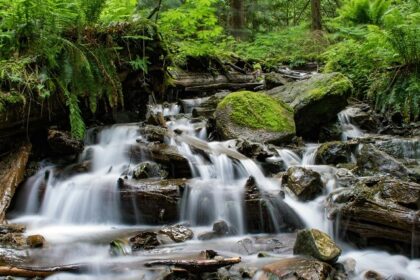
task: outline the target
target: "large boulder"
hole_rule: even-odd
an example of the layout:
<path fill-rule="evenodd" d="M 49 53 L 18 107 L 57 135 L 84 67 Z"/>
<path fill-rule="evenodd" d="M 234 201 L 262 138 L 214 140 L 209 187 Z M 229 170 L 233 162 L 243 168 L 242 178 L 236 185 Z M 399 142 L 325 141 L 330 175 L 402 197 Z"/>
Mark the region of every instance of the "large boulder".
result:
<path fill-rule="evenodd" d="M 398 178 L 408 178 L 411 174 L 410 170 L 399 161 L 394 158 L 386 153 L 378 149 L 372 144 L 362 144 L 359 148 L 357 155 L 357 162 L 358 170 L 361 174 L 366 175 L 374 175 L 378 173 L 394 176 Z"/>
<path fill-rule="evenodd" d="M 301 167 L 295 166 L 289 168 L 286 174 L 283 175 L 282 180 L 283 185 L 289 189 L 297 196 L 299 200 L 305 201 L 312 200 L 322 193 L 324 188 L 322 183 L 320 174 L 312 170 Z"/>
<path fill-rule="evenodd" d="M 341 250 L 335 243 L 327 234 L 316 229 L 305 229 L 298 232 L 296 241 L 294 246 L 293 251 L 295 255 L 301 255 L 313 257 L 317 259 L 325 262 L 332 263 L 336 262 L 341 253 Z"/>
<path fill-rule="evenodd" d="M 352 188 L 341 189 L 331 193 L 327 199 L 327 207 L 329 214 L 329 218 L 333 220 L 340 236 L 360 247 L 379 247 L 392 252 L 403 253 L 410 255 L 414 252 L 418 256 L 420 249 L 420 218 L 419 214 L 420 206 L 420 185 L 412 182 L 409 182 L 389 177 L 367 177 L 362 179 Z"/>
<path fill-rule="evenodd" d="M 215 114 L 217 130 L 223 139 L 233 139 L 242 138 L 252 142 L 257 142 L 279 144 L 286 141 L 290 141 L 295 134 L 295 126 L 293 118 L 293 111 L 285 104 L 277 101 L 269 96 L 261 92 L 259 93 L 246 91 L 242 91 L 229 94 L 219 103 Z"/>
<path fill-rule="evenodd" d="M 337 114 L 347 106 L 347 99 L 350 95 L 352 90 L 352 84 L 350 80 L 340 73 L 330 73 L 326 74 L 316 74 L 310 79 L 287 84 L 287 85 L 275 88 L 267 92 L 267 94 L 280 101 L 284 102 L 292 107 L 295 113 L 294 117 L 296 125 L 296 131 L 298 136 L 313 139 L 318 135 L 321 127 L 337 117 Z"/>

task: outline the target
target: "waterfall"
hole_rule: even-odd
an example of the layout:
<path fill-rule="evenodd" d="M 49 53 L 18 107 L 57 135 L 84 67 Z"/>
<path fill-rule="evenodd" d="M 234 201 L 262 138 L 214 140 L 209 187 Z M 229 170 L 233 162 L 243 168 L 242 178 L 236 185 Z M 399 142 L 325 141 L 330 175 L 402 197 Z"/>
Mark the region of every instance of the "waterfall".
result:
<path fill-rule="evenodd" d="M 126 154 L 127 146 L 134 143 L 138 135 L 138 128 L 134 125 L 116 125 L 102 130 L 94 137 L 95 130 L 89 131 L 85 141 L 87 145 L 79 163 L 90 160 L 92 169 L 87 172 L 63 178 L 51 167 L 39 171 L 36 175 L 29 194 L 26 214 L 38 214 L 44 218 L 62 224 L 91 224 L 120 223 L 119 204 L 120 202 L 117 183 L 118 179 L 127 168 L 131 161 Z M 40 193 L 44 193 L 40 206 L 38 202 Z M 45 174 L 49 174 L 45 181 Z M 93 142 L 96 137 L 97 143 Z"/>
<path fill-rule="evenodd" d="M 359 138 L 363 136 L 363 133 L 358 127 L 351 123 L 350 115 L 349 113 L 351 109 L 352 108 L 347 108 L 339 113 L 338 116 L 339 123 L 342 130 L 342 140 L 344 141 L 355 138 Z"/>

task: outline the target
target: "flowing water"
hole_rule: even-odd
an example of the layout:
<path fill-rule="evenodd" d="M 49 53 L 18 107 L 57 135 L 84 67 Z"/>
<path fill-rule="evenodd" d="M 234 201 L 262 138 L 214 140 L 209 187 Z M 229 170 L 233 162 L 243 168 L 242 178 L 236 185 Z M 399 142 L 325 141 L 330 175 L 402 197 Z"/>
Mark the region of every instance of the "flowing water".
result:
<path fill-rule="evenodd" d="M 244 204 L 243 200 L 246 182 L 251 175 L 265 192 L 275 194 L 282 190 L 280 180 L 265 177 L 257 163 L 236 152 L 235 141 L 219 142 L 207 142 L 206 121 L 187 118 L 179 115 L 181 108 L 176 104 L 151 106 L 150 110 L 161 113 L 169 118 L 168 128 L 176 132 L 166 142 L 175 147 L 189 162 L 193 177 L 189 182 L 181 200 L 180 219 L 192 227 L 196 235 L 210 229 L 214 221 L 221 220 L 227 221 L 237 234 L 232 237 L 209 241 L 194 240 L 124 257 L 110 258 L 108 243 L 118 237 L 129 236 L 142 229 L 151 229 L 148 225 L 129 226 L 122 223 L 120 198 L 117 181 L 122 176 L 131 176 L 133 168 L 138 162 L 134 162 L 126 148 L 140 140 L 145 141 L 139 133 L 139 127 L 135 124 L 120 125 L 90 130 L 86 137 L 86 147 L 77 164 L 90 166 L 89 172 L 71 173 L 72 167 L 45 163 L 43 168 L 25 184 L 19 203 L 22 207 L 13 222 L 26 223 L 28 227 L 28 234 L 42 234 L 51 246 L 32 254 L 38 265 L 55 265 L 87 262 L 92 268 L 82 279 L 157 279 L 160 273 L 137 265 L 123 273 L 114 274 L 108 269 L 115 263 L 131 264 L 153 259 L 188 256 L 204 249 L 212 249 L 228 256 L 241 255 L 244 263 L 260 266 L 262 261 L 255 256 L 257 252 L 249 253 L 237 248 L 239 243 L 252 237 L 247 231 Z M 295 166 L 304 166 L 320 173 L 326 187 L 323 195 L 310 202 L 300 202 L 287 193 L 284 201 L 299 215 L 307 227 L 317 228 L 333 235 L 331 223 L 325 216 L 324 200 L 329 193 L 340 187 L 337 178 L 337 168 L 315 164 L 315 155 L 319 145 L 307 144 L 302 154 L 286 149 L 277 149 L 278 155 L 269 160 L 282 161 L 286 167 Z M 396 273 L 406 279 L 420 279 L 420 261 L 376 251 L 358 251 L 345 244 L 341 244 L 345 251 L 339 260 L 356 259 L 356 279 L 363 279 L 362 274 L 368 270 L 374 270 L 388 277 Z M 345 139 L 363 136 L 362 132 L 351 124 L 343 111 L 339 116 Z M 268 200 L 272 225 L 276 225 L 281 213 L 281 200 Z M 184 113 L 189 113 L 205 99 L 182 101 Z M 274 235 L 261 234 L 259 238 L 287 238 L 289 234 L 281 233 L 278 227 Z M 49 279 L 74 279 L 76 275 L 60 274 Z M 275 257 L 290 257 L 290 251 L 278 252 Z M 413 152 L 408 144 L 405 153 L 416 156 L 418 151 Z"/>

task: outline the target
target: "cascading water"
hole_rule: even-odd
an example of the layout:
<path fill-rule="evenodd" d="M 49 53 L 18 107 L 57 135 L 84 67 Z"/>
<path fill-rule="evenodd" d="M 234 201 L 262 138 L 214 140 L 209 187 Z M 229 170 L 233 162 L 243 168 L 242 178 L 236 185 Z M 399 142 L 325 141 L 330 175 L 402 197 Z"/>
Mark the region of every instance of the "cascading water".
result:
<path fill-rule="evenodd" d="M 133 259 L 144 261 L 152 258 L 188 256 L 192 252 L 200 252 L 204 247 L 217 250 L 228 255 L 237 254 L 232 252 L 238 241 L 244 238 L 247 231 L 245 224 L 244 187 L 248 178 L 252 176 L 263 191 L 270 193 L 278 193 L 281 189 L 280 182 L 266 177 L 259 166 L 252 160 L 247 158 L 236 151 L 234 141 L 220 142 L 207 142 L 206 120 L 186 118 L 179 115 L 180 109 L 178 105 L 162 106 L 158 105 L 150 108 L 169 118 L 167 125 L 172 132 L 168 144 L 176 147 L 180 153 L 189 161 L 193 176 L 184 192 L 180 213 L 181 219 L 191 225 L 196 233 L 201 231 L 201 226 L 209 227 L 216 220 L 225 220 L 239 232 L 236 237 L 219 239 L 215 241 L 199 241 L 195 240 L 179 245 L 171 245 L 162 249 L 133 256 L 113 259 L 108 255 L 109 241 L 139 230 L 139 226 L 129 227 L 121 224 L 120 209 L 120 200 L 117 182 L 122 174 L 129 174 L 133 163 L 127 149 L 138 140 L 147 141 L 141 136 L 137 125 L 120 125 L 105 128 L 96 133 L 97 130 L 90 130 L 86 138 L 86 148 L 78 162 L 89 167 L 89 171 L 81 174 L 74 174 L 63 172 L 63 168 L 48 163 L 26 183 L 23 198 L 25 207 L 23 216 L 16 219 L 17 223 L 23 221 L 29 225 L 28 234 L 42 233 L 49 242 L 61 245 L 44 252 L 48 263 L 58 258 L 62 263 L 95 262 L 106 266 L 117 260 L 121 262 Z M 325 186 L 324 194 L 309 202 L 300 202 L 287 193 L 285 201 L 302 219 L 306 226 L 319 229 L 334 234 L 331 225 L 325 214 L 324 200 L 329 193 L 340 187 L 337 178 L 337 169 L 331 166 L 315 164 L 315 157 L 319 144 L 307 144 L 305 149 L 300 155 L 288 149 L 277 149 L 278 156 L 273 159 L 283 161 L 285 167 L 300 166 L 313 170 L 321 174 L 321 179 Z M 393 274 L 397 271 L 407 279 L 420 279 L 419 261 L 375 251 L 359 251 L 342 244 L 344 252 L 340 260 L 352 258 L 356 260 L 356 279 L 362 279 L 364 271 L 375 270 L 386 276 Z M 129 272 L 109 275 L 93 270 L 90 274 L 96 275 L 96 279 L 156 279 L 156 274 L 141 267 L 138 273 Z M 352 128 L 348 119 L 342 113 L 340 119 L 347 139 L 362 136 L 361 132 Z M 184 113 L 189 113 L 204 100 L 183 100 Z M 282 214 L 276 207 L 278 201 L 274 200 L 270 209 L 271 218 L 275 223 Z M 413 152 L 413 144 L 404 145 L 406 149 L 405 154 L 416 157 L 418 150 Z M 243 257 L 244 262 L 254 263 L 257 257 L 249 257 L 246 253 Z M 73 275 L 61 275 L 51 279 L 71 279 Z M 289 257 L 289 254 L 280 254 L 275 257 Z"/>
<path fill-rule="evenodd" d="M 27 186 L 30 190 L 25 214 L 39 214 L 42 218 L 62 224 L 93 224 L 120 223 L 119 210 L 119 196 L 117 188 L 117 180 L 130 164 L 130 160 L 126 152 L 126 146 L 134 144 L 138 134 L 138 127 L 134 125 L 117 125 L 104 129 L 94 136 L 95 130 L 89 131 L 86 138 L 87 147 L 81 157 L 79 164 L 86 163 L 90 168 L 89 172 L 70 176 L 61 174 L 51 166 L 40 171 L 35 177 L 35 183 Z M 39 205 L 39 195 L 43 192 L 42 201 Z M 93 138 L 97 138 L 97 143 L 91 142 Z"/>
<path fill-rule="evenodd" d="M 344 141 L 355 138 L 359 138 L 363 136 L 364 133 L 356 126 L 353 124 L 351 122 L 349 111 L 352 108 L 347 108 L 339 113 L 338 116 L 339 123 L 342 130 L 342 140 Z"/>

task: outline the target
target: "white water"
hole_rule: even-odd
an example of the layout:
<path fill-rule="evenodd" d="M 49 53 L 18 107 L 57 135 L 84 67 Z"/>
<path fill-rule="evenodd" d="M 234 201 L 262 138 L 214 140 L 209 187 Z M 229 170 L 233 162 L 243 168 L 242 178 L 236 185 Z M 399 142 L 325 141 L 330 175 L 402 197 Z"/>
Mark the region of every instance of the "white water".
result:
<path fill-rule="evenodd" d="M 57 168 L 48 165 L 26 183 L 27 202 L 24 216 L 14 220 L 29 224 L 28 234 L 42 234 L 54 247 L 45 254 L 52 260 L 59 259 L 65 263 L 92 262 L 103 264 L 112 261 L 109 257 L 107 242 L 124 235 L 135 232 L 141 228 L 121 225 L 119 214 L 119 200 L 116 181 L 132 162 L 126 153 L 126 147 L 140 137 L 137 126 L 133 125 L 107 127 L 95 137 L 92 130 L 87 138 L 87 147 L 80 160 L 92 159 L 92 168 L 90 172 L 65 178 L 57 177 Z M 194 226 L 194 231 L 207 230 L 215 220 L 224 219 L 236 228 L 240 236 L 205 243 L 195 240 L 177 247 L 146 254 L 140 258 L 146 259 L 166 256 L 170 253 L 177 254 L 209 248 L 232 255 L 238 255 L 229 251 L 232 246 L 246 234 L 243 199 L 245 181 L 252 175 L 260 187 L 269 192 L 278 192 L 281 188 L 279 183 L 266 177 L 255 162 L 240 155 L 234 148 L 234 141 L 207 143 L 206 123 L 193 121 L 183 118 L 173 118 L 167 123 L 170 129 L 183 131 L 183 136 L 175 137 L 169 140 L 169 144 L 173 145 L 189 160 L 194 178 L 185 192 L 181 212 L 182 219 Z M 308 227 L 317 228 L 333 235 L 330 221 L 326 219 L 324 203 L 326 195 L 338 187 L 335 167 L 315 165 L 315 156 L 318 145 L 309 143 L 301 156 L 288 149 L 278 149 L 278 157 L 288 166 L 304 166 L 320 173 L 322 180 L 326 187 L 324 194 L 313 201 L 305 203 L 298 201 L 288 194 L 285 200 L 299 215 Z M 340 260 L 351 258 L 356 260 L 356 279 L 363 279 L 364 271 L 375 270 L 387 277 L 397 273 L 408 279 L 420 279 L 420 261 L 376 251 L 358 251 L 344 245 L 344 252 Z M 148 271 L 138 270 L 116 275 L 105 275 L 100 272 L 84 275 L 82 279 L 155 279 L 156 275 Z M 162 106 L 162 111 L 165 116 L 176 115 L 179 108 L 173 108 L 166 112 Z M 41 204 L 37 204 L 39 193 L 43 187 L 47 188 Z M 72 279 L 73 275 L 61 274 L 50 279 Z M 354 130 L 346 130 L 346 139 L 355 137 Z M 41 186 L 47 171 L 48 174 L 47 186 Z M 272 219 L 276 219 L 277 211 L 272 211 Z M 197 145 L 205 151 L 197 151 Z M 278 257 L 290 257 L 287 255 L 278 255 Z M 243 261 L 249 261 L 244 255 Z"/>
<path fill-rule="evenodd" d="M 338 118 L 340 126 L 342 130 L 342 140 L 345 141 L 350 139 L 359 138 L 363 136 L 364 134 L 358 127 L 351 123 L 350 115 L 349 113 L 352 108 L 350 107 L 338 113 Z"/>

